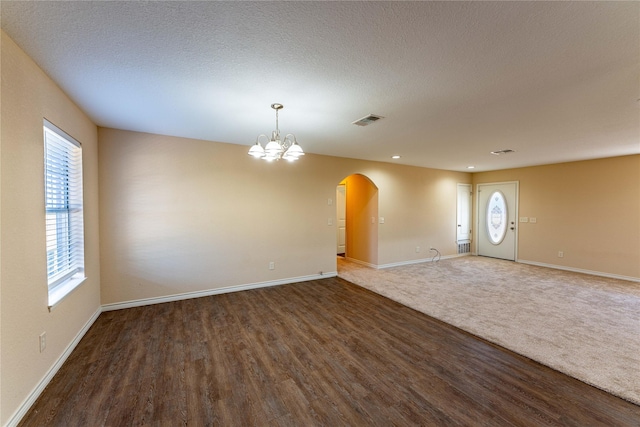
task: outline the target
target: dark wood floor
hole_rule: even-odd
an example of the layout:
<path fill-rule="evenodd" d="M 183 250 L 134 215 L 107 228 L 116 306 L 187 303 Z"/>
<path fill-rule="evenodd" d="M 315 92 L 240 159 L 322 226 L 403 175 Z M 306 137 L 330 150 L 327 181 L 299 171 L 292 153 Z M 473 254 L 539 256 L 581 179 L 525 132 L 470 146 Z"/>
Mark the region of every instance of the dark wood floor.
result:
<path fill-rule="evenodd" d="M 640 407 L 618 398 L 338 278 L 334 278 L 104 313 L 100 316 L 22 422 L 21 426 L 122 426 L 137 425 L 250 426 L 376 425 L 491 426 L 628 426 L 640 424 Z"/>

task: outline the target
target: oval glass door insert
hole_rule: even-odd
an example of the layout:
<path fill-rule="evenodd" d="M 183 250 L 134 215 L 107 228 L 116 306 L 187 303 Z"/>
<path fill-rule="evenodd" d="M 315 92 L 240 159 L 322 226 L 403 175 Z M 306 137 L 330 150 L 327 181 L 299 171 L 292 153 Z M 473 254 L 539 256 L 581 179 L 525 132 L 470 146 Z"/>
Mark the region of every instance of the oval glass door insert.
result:
<path fill-rule="evenodd" d="M 504 240 L 507 230 L 507 226 L 508 220 L 506 199 L 503 193 L 499 191 L 495 191 L 491 195 L 487 204 L 486 221 L 487 234 L 491 243 L 495 245 L 499 244 Z"/>

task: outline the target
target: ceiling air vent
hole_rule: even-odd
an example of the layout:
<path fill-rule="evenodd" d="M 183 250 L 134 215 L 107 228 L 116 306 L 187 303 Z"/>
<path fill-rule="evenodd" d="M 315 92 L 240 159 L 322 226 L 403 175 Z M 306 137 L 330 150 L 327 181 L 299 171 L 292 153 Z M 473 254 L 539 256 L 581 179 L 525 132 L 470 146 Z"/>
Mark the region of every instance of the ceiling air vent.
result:
<path fill-rule="evenodd" d="M 377 115 L 371 114 L 364 117 L 353 122 L 351 123 L 360 126 L 366 126 L 379 120 L 383 118 L 385 118 L 384 117 Z"/>
<path fill-rule="evenodd" d="M 516 151 L 509 149 L 503 149 L 505 150 L 492 151 L 491 154 L 496 156 L 513 153 Z"/>

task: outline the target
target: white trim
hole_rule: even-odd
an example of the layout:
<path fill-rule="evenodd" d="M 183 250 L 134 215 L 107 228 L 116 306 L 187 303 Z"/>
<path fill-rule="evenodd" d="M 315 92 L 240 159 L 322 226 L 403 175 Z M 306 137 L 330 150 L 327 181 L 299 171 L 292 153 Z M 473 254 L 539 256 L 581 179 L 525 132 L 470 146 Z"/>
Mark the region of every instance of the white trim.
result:
<path fill-rule="evenodd" d="M 326 273 L 297 277 L 240 285 L 231 286 L 200 291 L 190 292 L 165 296 L 141 299 L 102 305 L 102 311 L 110 311 L 130 308 L 182 300 L 202 297 L 254 289 L 314 280 L 337 276 L 337 271 Z"/>
<path fill-rule="evenodd" d="M 427 258 L 414 260 L 404 261 L 393 263 L 378 265 L 377 268 L 379 269 L 383 269 L 401 266 L 416 264 L 430 262 L 438 262 L 434 261 L 434 257 Z M 470 256 L 470 253 L 465 253 L 461 254 L 457 254 L 442 256 L 438 259 L 442 260 Z"/>
<path fill-rule="evenodd" d="M 49 290 L 48 308 L 51 312 L 61 302 L 84 282 L 86 278 L 82 272 L 81 277 L 71 277 L 54 288 Z"/>
<path fill-rule="evenodd" d="M 404 261 L 396 262 L 395 263 L 381 264 L 380 265 L 368 263 L 363 261 L 352 258 L 345 257 L 345 259 L 351 262 L 375 269 L 383 269 L 401 266 L 408 265 L 423 263 L 428 262 L 433 262 L 435 257 L 432 257 L 420 259 Z M 443 260 L 447 259 L 463 257 L 472 255 L 469 253 L 465 253 L 463 254 L 457 254 L 442 256 L 438 258 Z"/>
<path fill-rule="evenodd" d="M 351 262 L 369 267 L 371 268 L 378 269 L 378 265 L 369 263 L 356 259 L 348 257 L 345 256 L 345 259 Z"/>
<path fill-rule="evenodd" d="M 82 144 L 78 140 L 67 133 L 45 118 L 43 120 L 43 126 L 56 133 L 61 137 L 68 140 L 71 143 L 80 148 L 82 148 Z"/>
<path fill-rule="evenodd" d="M 18 425 L 21 420 L 35 402 L 46 387 L 70 355 L 89 329 L 101 314 L 102 311 L 99 307 L 98 309 L 85 324 L 65 350 L 45 375 L 22 403 L 13 415 L 9 419 L 5 427 L 13 427 Z"/>
<path fill-rule="evenodd" d="M 616 279 L 629 281 L 636 282 L 640 282 L 640 278 L 638 277 L 626 276 L 603 272 L 589 270 L 570 267 L 558 265 L 542 263 L 533 261 L 519 259 L 515 261 L 520 263 L 525 264 L 549 268 L 592 275 L 597 276 Z"/>

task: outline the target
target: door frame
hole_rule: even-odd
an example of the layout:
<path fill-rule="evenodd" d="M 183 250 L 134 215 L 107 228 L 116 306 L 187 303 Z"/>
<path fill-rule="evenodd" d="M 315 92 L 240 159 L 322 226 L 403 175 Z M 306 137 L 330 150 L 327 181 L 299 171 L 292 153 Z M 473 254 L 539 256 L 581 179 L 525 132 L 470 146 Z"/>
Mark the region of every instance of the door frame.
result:
<path fill-rule="evenodd" d="M 504 181 L 502 182 L 494 182 L 480 183 L 476 184 L 475 193 L 475 202 L 476 206 L 475 213 L 476 217 L 475 224 L 475 230 L 473 234 L 475 242 L 474 255 L 478 256 L 479 252 L 478 248 L 479 242 L 479 236 L 481 224 L 480 223 L 480 196 L 479 186 L 486 186 L 508 184 L 515 184 L 515 212 L 514 210 L 515 223 L 514 262 L 518 262 L 519 231 L 519 181 Z"/>
<path fill-rule="evenodd" d="M 347 212 L 347 187 L 346 182 L 337 185 L 336 188 L 336 238 L 337 240 L 336 251 L 338 255 L 341 254 L 346 258 L 347 250 L 346 222 Z M 340 234 L 341 220 L 340 216 L 341 212 L 344 216 L 344 248 L 343 252 L 339 252 L 338 248 L 340 245 Z M 340 205 L 341 203 L 339 194 L 341 188 L 344 195 L 342 202 L 343 203 L 342 210 Z"/>

